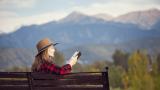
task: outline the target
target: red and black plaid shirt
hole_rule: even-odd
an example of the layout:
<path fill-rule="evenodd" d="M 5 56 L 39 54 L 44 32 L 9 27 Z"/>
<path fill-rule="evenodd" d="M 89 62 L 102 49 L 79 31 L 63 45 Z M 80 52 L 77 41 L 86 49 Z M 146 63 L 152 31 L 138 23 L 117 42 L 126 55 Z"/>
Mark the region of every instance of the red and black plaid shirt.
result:
<path fill-rule="evenodd" d="M 62 75 L 69 73 L 71 70 L 71 65 L 69 64 L 63 65 L 65 66 L 60 67 L 54 63 L 50 60 L 50 63 L 45 63 L 41 64 L 41 66 L 39 68 L 39 72 L 53 73 L 57 74 Z M 53 80 L 61 80 L 59 79 L 50 79 Z M 55 87 L 58 87 L 60 85 L 55 85 Z M 47 78 L 47 80 L 48 80 L 48 79 Z"/>
<path fill-rule="evenodd" d="M 71 65 L 69 64 L 67 64 L 61 67 L 57 65 L 54 63 L 52 62 L 54 61 L 50 61 L 50 63 L 45 63 L 41 64 L 41 66 L 39 68 L 39 72 L 43 72 L 52 73 L 63 75 L 69 73 L 71 70 Z"/>

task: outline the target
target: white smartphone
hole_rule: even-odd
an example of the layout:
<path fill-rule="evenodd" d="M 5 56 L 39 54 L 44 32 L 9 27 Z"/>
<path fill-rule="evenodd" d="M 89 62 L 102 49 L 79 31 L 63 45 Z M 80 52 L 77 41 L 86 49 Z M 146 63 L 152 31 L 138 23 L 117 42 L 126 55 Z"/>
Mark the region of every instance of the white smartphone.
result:
<path fill-rule="evenodd" d="M 76 56 L 78 54 L 77 50 L 73 55 L 72 57 Z"/>
<path fill-rule="evenodd" d="M 78 51 L 75 51 L 75 52 L 72 56 L 71 58 L 77 55 Z M 68 64 L 70 61 L 69 59 Z"/>

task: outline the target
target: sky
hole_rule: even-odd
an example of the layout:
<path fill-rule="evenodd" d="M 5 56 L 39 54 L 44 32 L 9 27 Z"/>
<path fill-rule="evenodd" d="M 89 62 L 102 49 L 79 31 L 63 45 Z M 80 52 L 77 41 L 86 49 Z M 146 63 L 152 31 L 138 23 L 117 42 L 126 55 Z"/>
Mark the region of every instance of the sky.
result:
<path fill-rule="evenodd" d="M 34 24 L 40 25 L 51 21 L 57 21 L 65 17 L 74 11 L 78 11 L 83 13 L 87 15 L 104 14 L 110 15 L 114 17 L 117 17 L 124 14 L 135 11 L 142 11 L 147 10 L 152 8 L 156 8 L 160 10 L 160 0 L 0 0 L 0 31 L 7 33 L 13 32 L 22 26 L 26 26 Z"/>

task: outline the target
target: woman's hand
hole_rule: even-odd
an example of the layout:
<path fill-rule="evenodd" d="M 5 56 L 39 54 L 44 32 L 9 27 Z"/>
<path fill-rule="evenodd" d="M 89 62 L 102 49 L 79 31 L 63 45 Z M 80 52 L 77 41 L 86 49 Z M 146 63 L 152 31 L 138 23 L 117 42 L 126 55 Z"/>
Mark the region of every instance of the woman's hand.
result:
<path fill-rule="evenodd" d="M 71 57 L 70 61 L 71 62 L 67 63 L 71 65 L 71 67 L 76 64 L 77 60 L 77 57 L 79 56 L 74 56 L 76 57 Z"/>

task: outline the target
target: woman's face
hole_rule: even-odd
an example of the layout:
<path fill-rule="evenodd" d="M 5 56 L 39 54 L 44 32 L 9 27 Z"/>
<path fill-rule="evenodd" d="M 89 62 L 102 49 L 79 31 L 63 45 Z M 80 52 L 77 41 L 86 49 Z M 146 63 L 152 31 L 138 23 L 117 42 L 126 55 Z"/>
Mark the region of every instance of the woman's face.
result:
<path fill-rule="evenodd" d="M 54 57 L 55 48 L 54 50 L 53 45 L 51 45 L 48 49 L 48 54 L 50 57 Z"/>

